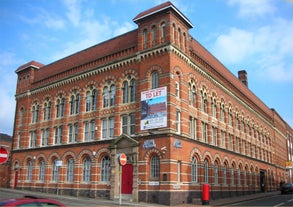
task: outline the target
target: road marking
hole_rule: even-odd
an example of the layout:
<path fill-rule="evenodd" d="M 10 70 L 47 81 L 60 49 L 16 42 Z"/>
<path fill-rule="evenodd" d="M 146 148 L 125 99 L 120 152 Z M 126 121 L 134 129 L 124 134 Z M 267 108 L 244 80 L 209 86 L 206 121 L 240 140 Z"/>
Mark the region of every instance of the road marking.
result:
<path fill-rule="evenodd" d="M 275 207 L 281 206 L 285 204 L 283 201 L 282 203 L 280 203 L 274 206 Z"/>
<path fill-rule="evenodd" d="M 293 199 L 287 201 L 289 202 L 287 203 L 292 202 L 293 202 Z"/>

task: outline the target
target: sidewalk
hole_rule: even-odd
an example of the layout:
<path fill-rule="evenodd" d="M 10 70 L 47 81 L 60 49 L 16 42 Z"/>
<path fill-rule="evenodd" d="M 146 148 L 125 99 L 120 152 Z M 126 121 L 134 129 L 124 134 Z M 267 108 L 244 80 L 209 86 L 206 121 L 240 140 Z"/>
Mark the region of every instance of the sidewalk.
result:
<path fill-rule="evenodd" d="M 19 190 L 3 188 L 0 188 L 0 193 L 2 192 L 6 192 L 17 193 L 25 195 L 32 195 L 42 197 L 50 198 L 60 200 L 66 200 L 72 202 L 72 206 L 79 206 L 74 204 L 82 203 L 85 207 L 86 205 L 91 206 L 119 206 L 119 201 L 115 200 L 116 201 L 99 198 L 76 197 L 63 195 L 59 195 L 46 193 L 38 192 L 23 190 Z M 278 195 L 280 194 L 280 191 L 275 191 L 271 192 L 268 192 L 252 194 L 250 195 L 238 196 L 226 198 L 214 200 L 210 200 L 209 205 L 204 205 L 200 202 L 197 204 L 184 204 L 179 206 L 183 206 L 187 207 L 206 206 L 223 206 L 235 203 L 251 200 L 267 197 Z M 155 207 L 161 207 L 166 205 L 164 205 L 147 203 L 124 201 L 122 201 L 122 206 L 132 206 Z"/>

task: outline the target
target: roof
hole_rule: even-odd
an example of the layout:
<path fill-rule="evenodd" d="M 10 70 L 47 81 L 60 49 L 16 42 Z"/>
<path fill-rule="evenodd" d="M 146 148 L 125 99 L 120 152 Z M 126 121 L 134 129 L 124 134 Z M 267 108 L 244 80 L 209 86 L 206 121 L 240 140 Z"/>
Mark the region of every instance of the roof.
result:
<path fill-rule="evenodd" d="M 31 61 L 17 68 L 17 70 L 15 72 L 17 73 L 27 68 L 32 67 L 38 69 L 44 66 L 43 64 L 36 61 Z"/>
<path fill-rule="evenodd" d="M 184 20 L 187 25 L 191 28 L 193 27 L 193 25 L 187 17 L 182 13 L 169 1 L 164 3 L 149 9 L 138 14 L 133 20 L 136 23 L 145 18 L 163 11 L 172 9 L 171 10 L 175 11 L 176 14 L 183 20 Z"/>
<path fill-rule="evenodd" d="M 52 63 L 42 67 L 42 69 L 38 71 L 35 75 L 35 80 L 36 82 L 46 78 L 66 71 L 78 66 L 91 62 L 103 57 L 128 48 L 137 46 L 137 34 L 138 36 L 137 30 L 134 30 L 106 41 L 93 46 L 64 58 Z"/>

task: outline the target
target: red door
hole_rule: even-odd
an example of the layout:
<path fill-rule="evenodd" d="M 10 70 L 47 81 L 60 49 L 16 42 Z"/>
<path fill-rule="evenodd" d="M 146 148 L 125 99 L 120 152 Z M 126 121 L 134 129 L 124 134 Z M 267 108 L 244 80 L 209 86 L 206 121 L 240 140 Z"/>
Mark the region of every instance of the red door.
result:
<path fill-rule="evenodd" d="M 123 166 L 122 167 L 122 194 L 132 194 L 133 186 L 133 165 L 131 164 L 127 164 Z"/>
<path fill-rule="evenodd" d="M 18 188 L 17 187 L 18 179 L 18 170 L 15 171 L 14 184 L 14 189 Z"/>

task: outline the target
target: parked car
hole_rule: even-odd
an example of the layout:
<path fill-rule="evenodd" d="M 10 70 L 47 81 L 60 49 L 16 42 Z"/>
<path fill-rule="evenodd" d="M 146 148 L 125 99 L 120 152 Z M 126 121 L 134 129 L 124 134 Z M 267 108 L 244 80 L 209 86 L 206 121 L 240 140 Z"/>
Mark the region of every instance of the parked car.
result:
<path fill-rule="evenodd" d="M 62 203 L 53 199 L 41 198 L 33 196 L 23 196 L 25 197 L 10 199 L 0 200 L 0 206 L 3 207 L 20 207 L 24 206 L 35 207 L 40 207 L 44 206 L 49 207 L 47 206 L 54 207 L 67 207 Z"/>
<path fill-rule="evenodd" d="M 286 183 L 282 185 L 280 189 L 281 190 L 281 194 L 292 193 L 293 193 L 293 184 L 291 183 Z"/>

